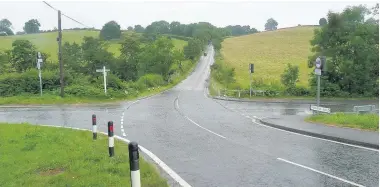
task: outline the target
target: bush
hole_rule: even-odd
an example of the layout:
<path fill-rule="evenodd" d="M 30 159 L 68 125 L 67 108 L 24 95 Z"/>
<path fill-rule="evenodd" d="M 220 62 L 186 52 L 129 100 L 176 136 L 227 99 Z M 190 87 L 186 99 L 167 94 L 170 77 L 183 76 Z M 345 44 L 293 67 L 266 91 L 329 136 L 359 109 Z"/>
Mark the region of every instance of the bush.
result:
<path fill-rule="evenodd" d="M 36 94 L 40 92 L 40 86 L 38 74 L 38 70 L 32 69 L 22 73 L 10 73 L 4 74 L 0 76 L 0 96 L 9 96 L 18 95 L 24 93 L 32 94 Z M 42 71 L 42 84 L 43 90 L 47 90 L 51 91 L 60 87 L 60 77 L 58 71 Z M 65 81 L 66 85 L 72 83 L 72 76 L 66 72 Z"/>
<path fill-rule="evenodd" d="M 136 82 L 138 86 L 143 88 L 161 86 L 165 84 L 165 81 L 164 81 L 162 76 L 157 74 L 147 74 L 139 78 L 137 82 Z M 143 86 L 144 85 L 146 86 Z"/>
<path fill-rule="evenodd" d="M 104 90 L 100 89 L 90 85 L 71 85 L 65 88 L 65 93 L 71 95 L 81 97 L 105 97 Z"/>
<path fill-rule="evenodd" d="M 309 90 L 306 88 L 301 86 L 297 86 L 295 87 L 291 87 L 286 89 L 285 92 L 286 93 L 289 95 L 298 96 L 309 96 L 310 94 L 310 90 Z"/>

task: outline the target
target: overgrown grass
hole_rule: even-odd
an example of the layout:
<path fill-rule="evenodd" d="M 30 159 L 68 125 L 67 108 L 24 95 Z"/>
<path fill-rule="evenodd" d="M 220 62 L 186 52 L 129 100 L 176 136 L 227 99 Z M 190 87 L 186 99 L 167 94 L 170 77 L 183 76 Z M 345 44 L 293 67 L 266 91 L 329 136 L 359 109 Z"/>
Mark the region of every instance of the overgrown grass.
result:
<path fill-rule="evenodd" d="M 308 86 L 309 73 L 313 70 L 307 67 L 308 56 L 311 55 L 311 48 L 310 41 L 313 36 L 313 30 L 318 27 L 295 27 L 295 28 L 259 33 L 237 37 L 226 38 L 222 44 L 221 52 L 224 58 L 224 62 L 229 66 L 235 68 L 236 74 L 236 81 L 244 88 L 248 88 L 250 83 L 249 76 L 249 63 L 254 63 L 255 67 L 255 71 L 252 77 L 255 82 L 261 82 L 265 84 L 276 84 L 280 85 L 281 75 L 286 67 L 287 63 L 294 65 L 298 65 L 300 70 L 299 85 Z"/>
<path fill-rule="evenodd" d="M 32 187 L 49 186 L 126 186 L 130 185 L 129 159 L 128 152 L 128 145 L 115 139 L 115 157 L 111 158 L 108 155 L 108 143 L 107 136 L 103 135 L 99 135 L 98 140 L 92 141 L 92 132 L 50 127 L 46 127 L 24 124 L 10 124 L 0 123 L 0 148 L 1 152 L 0 167 L 0 182 L 1 186 L 28 186 Z M 156 168 L 140 158 L 140 169 L 142 186 L 168 186 L 167 181 L 160 177 Z"/>
<path fill-rule="evenodd" d="M 324 124 L 337 126 L 342 127 L 346 127 L 360 129 L 375 131 L 378 131 L 379 127 L 379 115 L 375 114 L 353 114 L 341 113 L 337 113 L 335 114 L 325 114 L 313 115 L 305 119 L 305 121 L 312 122 L 320 123 Z"/>

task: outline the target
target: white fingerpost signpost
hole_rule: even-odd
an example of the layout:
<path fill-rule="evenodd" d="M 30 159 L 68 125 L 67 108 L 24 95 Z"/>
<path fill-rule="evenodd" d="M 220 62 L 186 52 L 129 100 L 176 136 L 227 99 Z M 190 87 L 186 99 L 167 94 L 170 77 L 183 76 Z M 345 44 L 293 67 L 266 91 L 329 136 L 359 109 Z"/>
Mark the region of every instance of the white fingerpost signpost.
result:
<path fill-rule="evenodd" d="M 311 106 L 311 108 L 310 109 L 314 111 L 321 112 L 330 113 L 330 109 L 328 108 L 320 107 L 320 78 L 322 74 L 322 72 L 325 72 L 326 70 L 326 57 L 324 56 L 320 56 L 316 59 L 315 64 L 315 72 L 314 70 L 316 77 L 317 75 L 317 106 Z"/>
<path fill-rule="evenodd" d="M 106 78 L 107 76 L 107 72 L 111 70 L 105 68 L 105 67 L 104 65 L 102 69 L 97 69 L 96 72 L 102 72 L 103 73 L 104 81 L 104 90 L 106 96 L 107 94 L 107 88 L 106 84 L 107 84 Z"/>
<path fill-rule="evenodd" d="M 42 97 L 42 79 L 41 68 L 43 60 L 42 61 L 42 56 L 40 52 L 38 52 L 37 55 L 37 69 L 39 70 L 39 74 L 40 88 L 40 94 Z"/>

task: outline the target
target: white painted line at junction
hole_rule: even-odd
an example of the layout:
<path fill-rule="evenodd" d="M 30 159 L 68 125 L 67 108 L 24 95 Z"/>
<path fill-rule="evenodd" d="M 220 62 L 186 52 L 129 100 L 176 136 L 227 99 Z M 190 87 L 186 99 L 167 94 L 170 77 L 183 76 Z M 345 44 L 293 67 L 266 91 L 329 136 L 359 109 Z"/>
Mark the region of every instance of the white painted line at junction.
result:
<path fill-rule="evenodd" d="M 252 121 L 252 122 L 256 124 L 267 128 L 271 128 L 276 130 L 281 131 L 288 133 L 293 134 L 310 138 L 326 141 L 338 144 L 349 146 L 353 147 L 358 148 L 364 149 L 372 151 L 379 152 L 379 150 L 365 147 L 356 145 L 349 144 L 336 141 L 320 138 L 307 135 L 301 134 L 294 132 L 287 131 L 282 129 L 274 128 L 276 127 L 267 126 L 267 125 L 256 122 L 254 118 Z"/>
<path fill-rule="evenodd" d="M 183 114 L 184 117 L 192 123 L 201 128 L 215 135 L 224 139 L 225 139 L 227 138 L 223 136 L 208 129 L 202 126 L 195 122 L 187 116 Z M 180 110 L 179 101 L 179 97 L 178 95 L 176 102 L 176 103 L 178 110 Z"/>
<path fill-rule="evenodd" d="M 293 165 L 312 171 L 326 176 L 327 176 L 344 182 L 352 185 L 360 187 L 364 187 L 364 186 L 347 180 L 341 178 L 324 172 L 320 171 L 317 170 L 303 165 L 292 162 L 281 158 L 278 158 L 276 159 Z"/>

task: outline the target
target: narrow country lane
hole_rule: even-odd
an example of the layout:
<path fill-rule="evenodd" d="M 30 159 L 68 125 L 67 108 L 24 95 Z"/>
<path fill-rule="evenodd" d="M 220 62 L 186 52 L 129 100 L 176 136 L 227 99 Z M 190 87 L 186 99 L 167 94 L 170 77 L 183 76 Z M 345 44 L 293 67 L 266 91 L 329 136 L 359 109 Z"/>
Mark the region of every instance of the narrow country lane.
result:
<path fill-rule="evenodd" d="M 114 105 L 64 106 L 53 106 L 29 108 L 14 108 L 4 107 L 0 108 L 0 121 L 13 122 L 29 122 L 35 124 L 45 124 L 76 127 L 90 129 L 91 125 L 91 114 L 96 113 L 100 122 L 100 130 L 106 131 L 105 122 L 113 119 L 117 135 L 123 136 L 122 127 L 127 139 L 136 141 L 156 155 L 192 186 L 206 187 L 215 186 L 221 187 L 244 186 L 378 186 L 379 164 L 378 160 L 379 154 L 377 150 L 367 149 L 304 136 L 267 127 L 255 121 L 255 117 L 261 118 L 273 115 L 270 110 L 238 110 L 248 104 L 234 103 L 234 111 L 226 107 L 227 103 L 211 99 L 207 95 L 206 83 L 210 72 L 210 66 L 214 61 L 213 57 L 214 53 L 212 46 L 208 46 L 207 56 L 202 56 L 199 63 L 194 71 L 188 78 L 172 89 L 152 97 L 135 102 L 128 102 Z"/>

